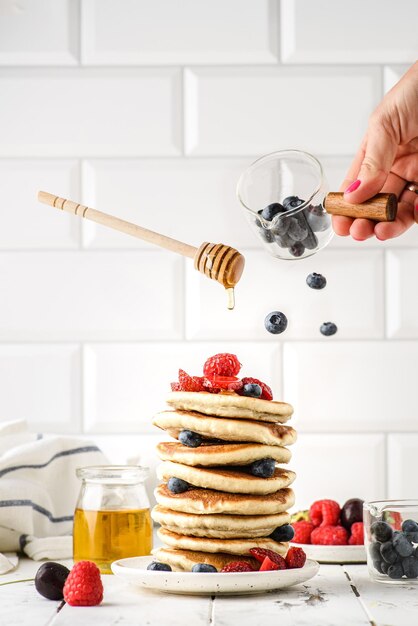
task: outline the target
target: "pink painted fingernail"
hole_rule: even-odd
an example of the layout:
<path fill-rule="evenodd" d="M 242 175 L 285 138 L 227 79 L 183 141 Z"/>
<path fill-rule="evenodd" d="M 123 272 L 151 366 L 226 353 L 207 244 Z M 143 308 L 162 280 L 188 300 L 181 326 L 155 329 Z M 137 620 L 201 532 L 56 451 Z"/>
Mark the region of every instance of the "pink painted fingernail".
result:
<path fill-rule="evenodd" d="M 356 190 L 357 190 L 361 183 L 361 181 L 357 179 L 346 189 L 344 193 L 350 193 L 355 191 Z"/>

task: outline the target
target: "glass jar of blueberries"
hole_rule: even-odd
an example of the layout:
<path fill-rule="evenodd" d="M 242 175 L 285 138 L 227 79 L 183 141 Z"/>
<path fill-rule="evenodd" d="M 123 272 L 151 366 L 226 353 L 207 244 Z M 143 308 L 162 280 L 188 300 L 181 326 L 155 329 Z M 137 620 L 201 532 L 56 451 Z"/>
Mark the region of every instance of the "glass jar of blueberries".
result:
<path fill-rule="evenodd" d="M 291 260 L 308 257 L 327 245 L 333 235 L 330 217 L 323 206 L 328 187 L 320 162 L 313 156 L 305 152 L 296 150 L 283 150 L 263 156 L 250 165 L 240 177 L 237 188 L 237 194 L 251 226 L 267 250 L 277 258 Z"/>
<path fill-rule="evenodd" d="M 418 584 L 418 500 L 390 500 L 388 501 L 377 501 L 365 503 L 363 516 L 368 570 L 372 581 L 395 584 Z"/>

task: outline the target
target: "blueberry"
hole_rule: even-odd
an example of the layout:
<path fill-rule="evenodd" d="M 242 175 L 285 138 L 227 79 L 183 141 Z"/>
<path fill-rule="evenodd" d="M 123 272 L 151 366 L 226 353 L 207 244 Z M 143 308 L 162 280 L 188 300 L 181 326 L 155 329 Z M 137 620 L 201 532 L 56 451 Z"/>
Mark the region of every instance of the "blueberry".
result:
<path fill-rule="evenodd" d="M 259 233 L 262 238 L 268 243 L 272 243 L 274 240 L 274 236 L 272 230 L 266 228 L 259 218 L 255 218 L 255 223 L 259 230 Z M 259 212 L 258 210 L 258 215 L 262 216 L 262 210 L 260 210 Z"/>
<path fill-rule="evenodd" d="M 197 573 L 208 573 L 217 572 L 217 569 L 213 566 L 209 564 L 203 563 L 198 563 L 194 565 L 193 566 L 191 571 Z"/>
<path fill-rule="evenodd" d="M 387 541 L 387 542 L 382 543 L 380 548 L 381 556 L 387 563 L 391 564 L 395 563 L 398 559 L 398 554 L 395 550 L 393 546 L 391 541 Z"/>
<path fill-rule="evenodd" d="M 414 533 L 418 532 L 418 523 L 413 520 L 409 519 L 402 522 L 402 531 L 406 533 Z"/>
<path fill-rule="evenodd" d="M 418 560 L 412 556 L 408 556 L 402 560 L 402 564 L 403 572 L 407 578 L 418 578 Z"/>
<path fill-rule="evenodd" d="M 376 541 L 377 542 L 372 542 L 369 546 L 369 552 L 371 557 L 373 561 L 380 561 L 382 557 L 381 556 L 380 549 L 381 545 L 380 543 Z"/>
<path fill-rule="evenodd" d="M 261 211 L 261 216 L 267 221 L 271 221 L 277 214 L 285 212 L 285 208 L 280 204 L 276 202 L 277 203 L 274 203 L 270 204 Z"/>
<path fill-rule="evenodd" d="M 172 571 L 172 569 L 170 565 L 158 562 L 152 562 L 147 566 L 147 570 L 158 571 Z"/>
<path fill-rule="evenodd" d="M 182 493 L 188 490 L 190 487 L 189 483 L 181 479 L 174 477 L 172 477 L 168 480 L 167 485 L 168 489 L 173 493 L 177 494 L 178 493 Z"/>
<path fill-rule="evenodd" d="M 315 250 L 318 246 L 318 240 L 315 234 L 309 229 L 307 237 L 302 241 L 302 242 L 306 249 L 311 250 Z"/>
<path fill-rule="evenodd" d="M 322 275 L 318 273 L 313 272 L 307 276 L 306 281 L 307 284 L 310 288 L 318 290 L 322 289 L 325 287 L 327 283 L 326 278 Z"/>
<path fill-rule="evenodd" d="M 303 243 L 300 241 L 296 241 L 293 245 L 289 247 L 289 251 L 292 256 L 297 257 L 301 257 L 305 251 L 305 247 Z"/>
<path fill-rule="evenodd" d="M 337 331 L 338 330 L 336 324 L 335 324 L 331 322 L 324 322 L 320 327 L 320 332 L 325 336 L 330 336 L 334 335 Z"/>
<path fill-rule="evenodd" d="M 381 569 L 381 573 L 386 574 L 387 576 L 388 569 L 390 565 L 384 561 L 381 561 L 380 565 Z"/>
<path fill-rule="evenodd" d="M 297 219 L 297 217 L 293 217 L 288 220 L 289 224 L 288 232 L 287 233 L 290 239 L 294 241 L 301 241 L 305 239 L 308 235 L 308 230 L 305 226 L 301 220 Z"/>
<path fill-rule="evenodd" d="M 270 458 L 266 458 L 254 462 L 249 465 L 249 470 L 251 474 L 258 477 L 267 478 L 271 477 L 274 473 L 275 469 L 275 460 Z"/>
<path fill-rule="evenodd" d="M 384 561 L 381 561 L 381 559 L 376 559 L 378 560 L 373 560 L 373 565 L 376 570 L 380 573 L 385 573 L 383 568 L 384 564 L 388 566 Z"/>
<path fill-rule="evenodd" d="M 393 564 L 388 567 L 387 574 L 390 578 L 395 579 L 401 579 L 404 573 L 403 568 L 401 563 L 397 563 Z"/>
<path fill-rule="evenodd" d="M 287 234 L 287 233 L 282 234 L 282 233 L 278 234 L 275 234 L 274 239 L 274 240 L 280 247 L 284 248 L 288 248 L 288 247 L 293 245 L 293 242 Z"/>
<path fill-rule="evenodd" d="M 274 541 L 281 542 L 287 542 L 292 540 L 295 534 L 293 527 L 289 523 L 284 525 L 276 528 L 270 536 Z"/>
<path fill-rule="evenodd" d="M 282 204 L 285 210 L 288 211 L 296 208 L 304 203 L 303 199 L 302 201 L 298 196 L 289 196 L 284 199 Z"/>
<path fill-rule="evenodd" d="M 267 331 L 273 334 L 279 334 L 285 331 L 288 323 L 287 318 L 282 312 L 277 311 L 273 311 L 266 316 L 264 324 Z"/>
<path fill-rule="evenodd" d="M 391 526 L 386 522 L 380 521 L 376 521 L 371 526 L 371 533 L 375 540 L 383 543 L 384 542 L 389 541 L 392 537 L 393 532 Z"/>
<path fill-rule="evenodd" d="M 407 557 L 412 555 L 414 551 L 414 548 L 412 544 L 406 537 L 403 533 L 395 534 L 394 532 L 392 543 L 395 550 L 401 557 Z"/>
<path fill-rule="evenodd" d="M 405 535 L 410 542 L 414 543 L 418 543 L 418 532 L 406 532 Z"/>
<path fill-rule="evenodd" d="M 199 434 L 189 430 L 182 430 L 179 434 L 178 438 L 181 443 L 189 447 L 194 448 L 199 447 L 202 443 L 202 438 Z"/>
<path fill-rule="evenodd" d="M 309 205 L 305 211 L 307 218 L 308 223 L 314 232 L 321 232 L 327 229 L 330 225 L 330 218 L 328 214 L 325 210 L 322 205 L 312 206 L 314 205 Z"/>
<path fill-rule="evenodd" d="M 248 383 L 243 386 L 242 391 L 241 390 L 242 395 L 251 397 L 258 398 L 260 397 L 262 393 L 262 389 L 260 385 L 251 383 Z"/>
<path fill-rule="evenodd" d="M 49 561 L 42 564 L 36 572 L 35 581 L 35 587 L 39 594 L 50 600 L 63 600 L 63 589 L 66 579 L 71 571 L 64 565 Z"/>

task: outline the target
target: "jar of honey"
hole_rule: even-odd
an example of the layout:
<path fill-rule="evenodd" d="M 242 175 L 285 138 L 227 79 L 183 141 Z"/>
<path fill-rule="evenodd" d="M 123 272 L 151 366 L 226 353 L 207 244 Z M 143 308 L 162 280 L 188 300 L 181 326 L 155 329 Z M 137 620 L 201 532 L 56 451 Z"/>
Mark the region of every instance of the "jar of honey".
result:
<path fill-rule="evenodd" d="M 149 502 L 145 488 L 144 481 L 148 474 L 148 469 L 140 466 L 91 466 L 77 469 L 76 473 L 82 484 L 74 516 L 73 539 L 73 561 L 89 560 L 95 562 L 103 574 L 112 574 L 110 566 L 113 561 L 126 557 L 143 556 L 150 554 L 152 547 L 152 525 Z"/>

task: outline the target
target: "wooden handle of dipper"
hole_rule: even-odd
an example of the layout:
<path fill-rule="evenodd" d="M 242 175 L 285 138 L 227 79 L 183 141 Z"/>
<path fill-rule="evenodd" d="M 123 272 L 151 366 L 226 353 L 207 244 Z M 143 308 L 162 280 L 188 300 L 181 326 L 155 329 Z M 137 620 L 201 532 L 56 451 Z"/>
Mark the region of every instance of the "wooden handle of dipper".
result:
<path fill-rule="evenodd" d="M 347 216 L 353 218 L 363 218 L 370 219 L 374 221 L 392 221 L 396 218 L 397 208 L 397 195 L 390 193 L 380 193 L 374 196 L 366 202 L 359 204 L 352 204 L 344 201 L 344 194 L 340 192 L 330 192 L 326 197 L 324 205 L 327 212 L 333 215 Z"/>
<path fill-rule="evenodd" d="M 231 247 L 223 244 L 213 244 L 205 242 L 198 248 L 147 229 L 140 226 L 67 199 L 62 198 L 40 190 L 38 194 L 38 200 L 43 203 L 78 216 L 82 217 L 161 247 L 184 256 L 194 259 L 195 268 L 210 278 L 221 283 L 227 290 L 231 290 L 240 279 L 244 266 L 244 258 L 238 251 Z M 229 294 L 232 305 L 228 308 L 233 308 L 233 294 Z"/>

